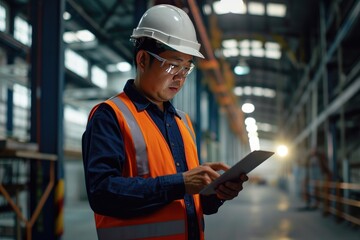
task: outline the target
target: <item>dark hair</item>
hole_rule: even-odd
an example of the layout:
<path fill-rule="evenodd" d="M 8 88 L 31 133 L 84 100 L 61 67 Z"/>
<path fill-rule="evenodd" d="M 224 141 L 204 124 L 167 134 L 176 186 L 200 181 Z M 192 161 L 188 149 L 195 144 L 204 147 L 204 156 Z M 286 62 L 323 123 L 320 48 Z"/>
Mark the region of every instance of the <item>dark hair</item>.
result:
<path fill-rule="evenodd" d="M 131 39 L 131 40 L 134 44 L 134 52 L 133 59 L 135 67 L 136 69 L 137 67 L 136 63 L 136 59 L 137 53 L 141 50 L 146 50 L 156 54 L 159 54 L 164 51 L 170 49 L 160 42 L 154 39 L 146 37 L 142 37 L 142 38 L 135 39 Z M 151 62 L 153 58 L 151 55 Z"/>

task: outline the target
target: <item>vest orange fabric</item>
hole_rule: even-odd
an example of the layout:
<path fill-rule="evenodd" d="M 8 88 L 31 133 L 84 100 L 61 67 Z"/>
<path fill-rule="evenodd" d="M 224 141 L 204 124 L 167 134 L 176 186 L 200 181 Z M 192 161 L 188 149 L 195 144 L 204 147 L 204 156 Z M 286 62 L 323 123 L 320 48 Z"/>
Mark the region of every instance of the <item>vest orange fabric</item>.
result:
<path fill-rule="evenodd" d="M 99 239 L 146 239 L 150 240 L 163 239 L 183 240 L 188 238 L 187 228 L 187 219 L 184 200 L 176 200 L 154 213 L 140 217 L 129 219 L 122 219 L 105 216 L 95 213 L 95 220 Z M 141 177 L 157 177 L 176 173 L 176 167 L 169 147 L 161 132 L 146 111 L 138 112 L 134 105 L 124 92 L 115 97 L 120 99 L 128 108 L 139 126 L 145 142 L 148 168 L 149 172 Z M 123 177 L 132 177 L 139 176 L 136 157 L 136 148 L 134 144 L 134 140 L 127 122 L 119 108 L 111 99 L 104 101 L 113 108 L 118 120 L 124 139 L 126 158 L 126 163 L 124 164 Z M 178 118 L 176 120 L 183 139 L 187 164 L 189 170 L 198 166 L 198 160 L 196 146 L 192 136 L 194 133 L 190 120 L 186 114 L 188 125 Z M 197 194 L 193 195 L 198 218 L 200 233 L 200 239 L 204 239 L 204 234 L 202 225 L 203 219 L 203 215 L 200 203 L 200 196 Z M 90 115 L 90 118 L 96 109 L 96 106 Z M 142 231 L 141 235 L 138 231 Z"/>

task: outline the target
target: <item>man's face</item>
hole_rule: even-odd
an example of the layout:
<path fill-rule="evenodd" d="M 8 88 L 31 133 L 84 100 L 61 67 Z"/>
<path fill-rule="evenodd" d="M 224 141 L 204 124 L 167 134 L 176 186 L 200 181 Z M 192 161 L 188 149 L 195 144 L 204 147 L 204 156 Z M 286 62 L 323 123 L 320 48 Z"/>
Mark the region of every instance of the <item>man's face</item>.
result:
<path fill-rule="evenodd" d="M 166 51 L 159 54 L 158 57 L 162 58 L 167 60 L 160 60 L 156 58 L 151 56 L 148 52 L 142 51 L 145 63 L 143 67 L 143 71 L 141 75 L 136 84 L 140 91 L 144 93 L 147 98 L 159 106 L 162 106 L 163 102 L 171 100 L 180 90 L 185 82 L 186 78 L 181 70 L 178 74 L 172 74 L 167 71 L 169 67 L 173 67 L 180 68 L 183 66 L 187 68 L 190 67 L 193 62 L 193 57 L 189 55 L 175 51 Z"/>

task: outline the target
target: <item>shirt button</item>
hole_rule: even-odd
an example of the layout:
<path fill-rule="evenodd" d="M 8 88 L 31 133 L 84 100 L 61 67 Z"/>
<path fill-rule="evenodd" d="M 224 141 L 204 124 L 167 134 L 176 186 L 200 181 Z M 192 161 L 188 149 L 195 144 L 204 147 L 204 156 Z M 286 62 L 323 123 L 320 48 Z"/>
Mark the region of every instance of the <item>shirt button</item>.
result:
<path fill-rule="evenodd" d="M 170 127 L 170 124 L 168 123 L 165 124 L 167 125 L 165 126 Z"/>
<path fill-rule="evenodd" d="M 176 144 L 172 143 L 171 142 L 171 146 L 174 146 Z"/>
<path fill-rule="evenodd" d="M 179 162 L 176 162 L 176 166 L 180 167 L 178 166 L 180 166 Z"/>

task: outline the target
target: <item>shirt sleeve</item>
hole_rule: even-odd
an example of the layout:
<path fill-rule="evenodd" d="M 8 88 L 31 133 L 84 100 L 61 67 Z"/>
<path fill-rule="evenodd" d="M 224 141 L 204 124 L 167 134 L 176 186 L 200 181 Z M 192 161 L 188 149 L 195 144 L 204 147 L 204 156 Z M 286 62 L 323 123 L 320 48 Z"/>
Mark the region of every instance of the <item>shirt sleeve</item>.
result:
<path fill-rule="evenodd" d="M 87 192 L 90 205 L 94 212 L 103 215 L 125 218 L 137 216 L 152 212 L 169 203 L 177 199 L 182 199 L 185 193 L 185 189 L 183 177 L 181 173 L 153 178 L 148 178 L 136 177 L 130 178 L 122 176 L 122 171 L 125 160 L 125 150 L 123 137 L 115 114 L 110 106 L 106 104 L 101 104 L 95 112 L 90 120 L 82 137 L 82 143 L 83 159 Z"/>
<path fill-rule="evenodd" d="M 219 208 L 222 206 L 225 201 L 220 199 L 214 194 L 212 195 L 207 196 L 203 195 L 200 195 L 200 199 L 202 206 L 203 212 L 205 215 L 209 215 L 217 213 Z"/>

